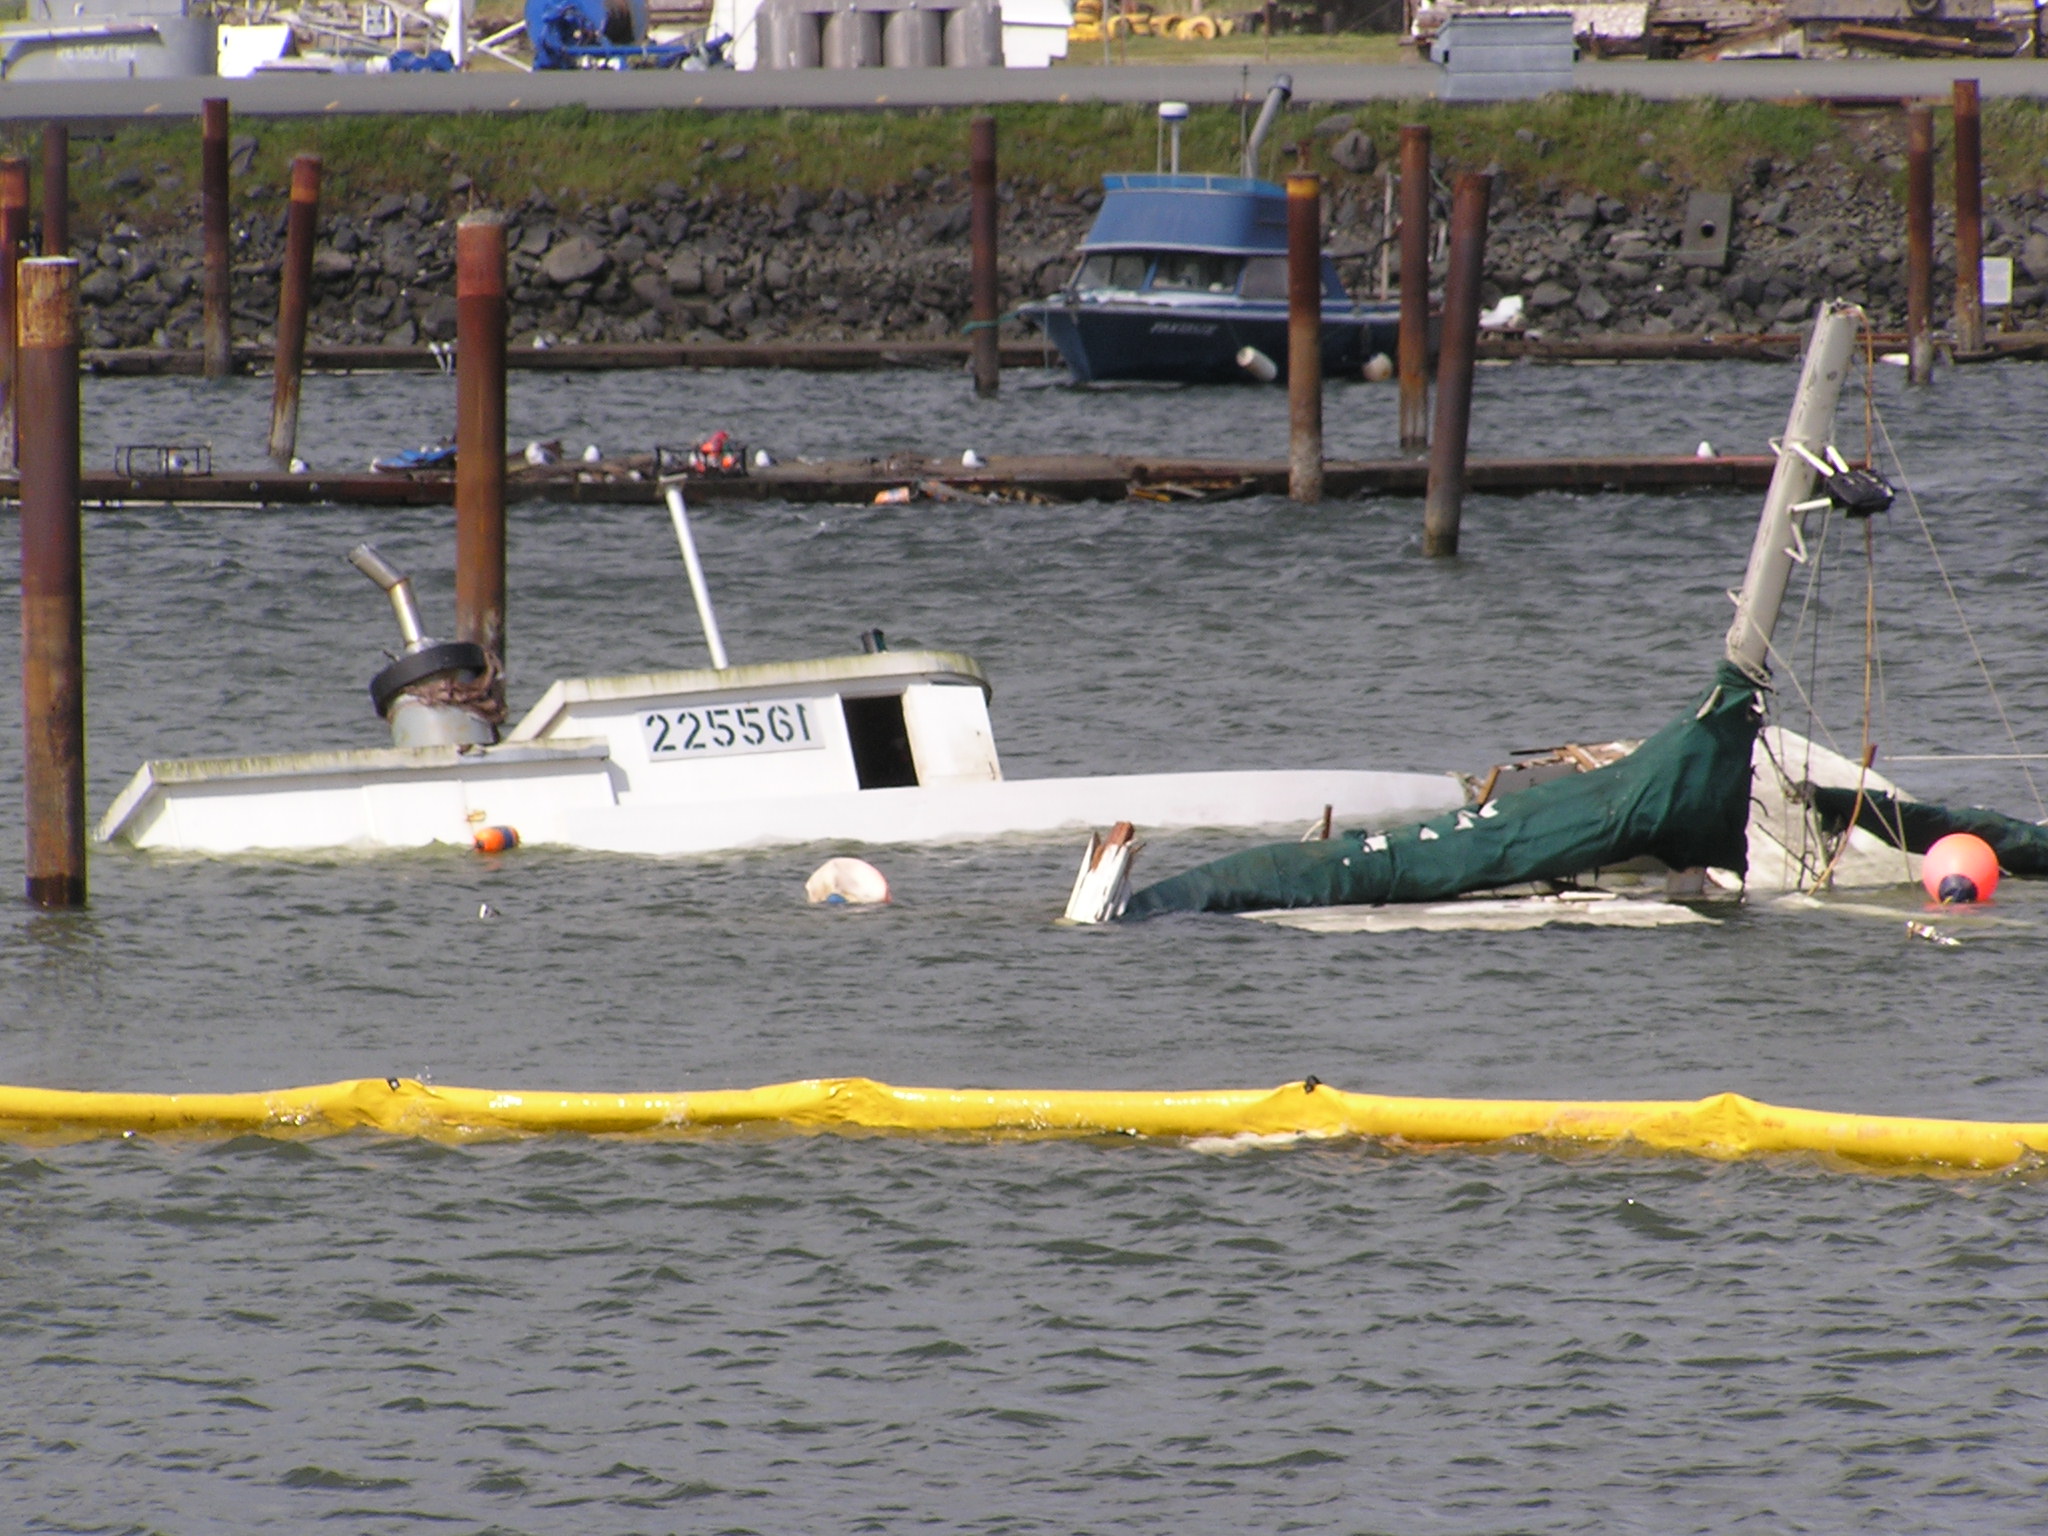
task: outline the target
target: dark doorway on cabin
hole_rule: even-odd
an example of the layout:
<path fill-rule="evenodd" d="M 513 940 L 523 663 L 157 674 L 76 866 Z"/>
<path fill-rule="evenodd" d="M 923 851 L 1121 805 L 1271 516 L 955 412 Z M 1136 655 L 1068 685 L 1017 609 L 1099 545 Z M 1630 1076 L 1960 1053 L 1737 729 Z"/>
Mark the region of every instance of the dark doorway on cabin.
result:
<path fill-rule="evenodd" d="M 914 787 L 919 783 L 904 720 L 901 694 L 860 698 L 841 698 L 860 789 Z"/>

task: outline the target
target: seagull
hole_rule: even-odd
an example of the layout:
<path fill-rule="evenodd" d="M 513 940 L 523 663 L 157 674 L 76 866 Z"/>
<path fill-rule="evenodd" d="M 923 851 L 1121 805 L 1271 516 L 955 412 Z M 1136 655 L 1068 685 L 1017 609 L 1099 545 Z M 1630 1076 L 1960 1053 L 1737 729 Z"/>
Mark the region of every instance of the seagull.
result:
<path fill-rule="evenodd" d="M 477 915 L 479 920 L 490 920 L 501 916 L 500 911 L 486 901 L 480 903 Z"/>

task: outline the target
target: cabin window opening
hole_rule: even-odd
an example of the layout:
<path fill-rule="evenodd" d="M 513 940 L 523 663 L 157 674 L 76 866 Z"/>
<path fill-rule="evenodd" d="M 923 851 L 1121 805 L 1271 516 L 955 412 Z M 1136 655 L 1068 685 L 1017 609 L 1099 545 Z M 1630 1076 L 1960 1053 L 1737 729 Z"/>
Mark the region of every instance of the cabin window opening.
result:
<path fill-rule="evenodd" d="M 907 732 L 900 693 L 862 698 L 841 698 L 858 781 L 861 790 L 916 786 L 919 782 Z"/>
<path fill-rule="evenodd" d="M 1240 295 L 1247 300 L 1286 300 L 1288 296 L 1287 262 L 1285 257 L 1253 257 L 1245 263 Z"/>
<path fill-rule="evenodd" d="M 1229 294 L 1236 289 L 1242 258 L 1194 252 L 1168 252 L 1160 256 L 1154 272 L 1152 287 L 1156 290 Z"/>
<path fill-rule="evenodd" d="M 1092 254 L 1085 259 L 1076 275 L 1074 286 L 1081 289 L 1111 289 L 1135 292 L 1143 287 L 1151 258 L 1146 253 L 1119 252 Z"/>

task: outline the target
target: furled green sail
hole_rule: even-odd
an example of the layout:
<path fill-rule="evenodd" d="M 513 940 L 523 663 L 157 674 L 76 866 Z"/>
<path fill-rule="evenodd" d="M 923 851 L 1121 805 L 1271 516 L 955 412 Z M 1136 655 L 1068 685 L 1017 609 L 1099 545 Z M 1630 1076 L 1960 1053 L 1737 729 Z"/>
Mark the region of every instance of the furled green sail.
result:
<path fill-rule="evenodd" d="M 1886 793 L 1864 792 L 1859 805 L 1855 789 L 1808 786 L 1805 794 L 1823 829 L 1833 836 L 1845 830 L 1853 813 L 1859 827 L 1910 853 L 1923 854 L 1939 839 L 1952 833 L 1972 833 L 1990 844 L 2006 874 L 2024 877 L 2048 877 L 2048 827 L 1983 808 L 1959 808 L 1899 799 Z"/>
<path fill-rule="evenodd" d="M 1726 660 L 1696 707 L 1666 726 L 1627 758 L 1589 772 L 1553 780 L 1481 805 L 1384 832 L 1353 831 L 1323 842 L 1273 844 L 1233 854 L 1143 888 L 1132 896 L 1123 916 L 1136 918 L 1177 911 L 1225 912 L 1300 907 L 1446 900 L 1467 893 L 1536 881 L 1566 879 L 1648 855 L 1675 869 L 1710 867 L 1746 872 L 1752 750 L 1762 713 L 1758 684 Z"/>

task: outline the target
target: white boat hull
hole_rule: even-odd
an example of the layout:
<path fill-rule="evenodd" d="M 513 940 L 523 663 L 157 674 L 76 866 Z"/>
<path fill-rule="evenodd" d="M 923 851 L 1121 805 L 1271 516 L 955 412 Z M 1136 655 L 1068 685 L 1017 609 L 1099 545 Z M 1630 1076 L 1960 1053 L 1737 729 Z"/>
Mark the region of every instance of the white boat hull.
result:
<path fill-rule="evenodd" d="M 482 826 L 511 826 L 524 843 L 637 855 L 694 855 L 779 845 L 959 843 L 1013 836 L 1066 835 L 1127 818 L 1150 829 L 1304 827 L 1330 806 L 1338 824 L 1384 826 L 1438 813 L 1463 802 L 1462 783 L 1453 775 L 1342 770 L 1276 770 L 1014 780 L 850 791 L 697 804 L 652 804 L 616 798 L 602 743 L 561 743 L 542 757 L 507 746 L 464 754 L 452 748 L 308 755 L 308 760 L 251 759 L 260 771 L 179 783 L 168 763 L 110 810 L 100 832 L 140 847 L 205 854 L 388 850 L 446 844 L 468 846 Z"/>

